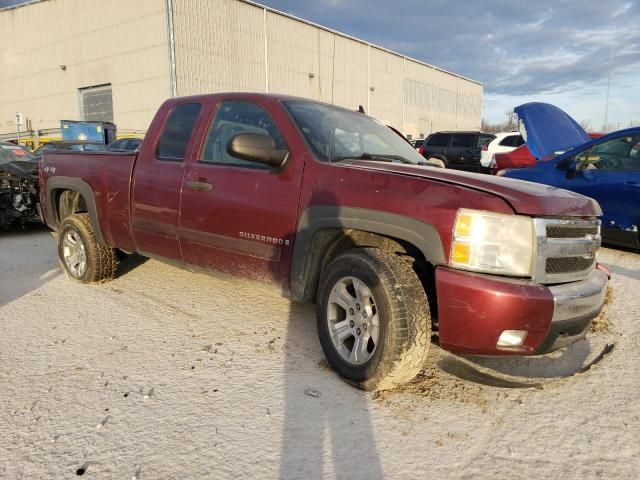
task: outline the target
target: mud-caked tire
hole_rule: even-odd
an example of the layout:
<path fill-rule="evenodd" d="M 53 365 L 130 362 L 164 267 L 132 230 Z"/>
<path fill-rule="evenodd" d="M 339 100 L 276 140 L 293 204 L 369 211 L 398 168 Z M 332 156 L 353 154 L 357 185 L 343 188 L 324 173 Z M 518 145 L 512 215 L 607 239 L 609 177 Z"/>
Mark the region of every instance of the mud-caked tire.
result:
<path fill-rule="evenodd" d="M 108 281 L 115 277 L 118 264 L 118 260 L 115 249 L 105 246 L 97 240 L 88 213 L 78 213 L 66 217 L 62 222 L 58 230 L 58 256 L 62 268 L 71 280 L 82 283 L 88 283 Z"/>
<path fill-rule="evenodd" d="M 410 264 L 396 254 L 375 248 L 359 248 L 349 250 L 337 256 L 328 266 L 321 276 L 316 305 L 317 325 L 321 345 L 329 363 L 347 382 L 363 390 L 388 390 L 412 380 L 420 371 L 425 362 L 430 344 L 430 313 L 427 298 L 422 284 Z"/>

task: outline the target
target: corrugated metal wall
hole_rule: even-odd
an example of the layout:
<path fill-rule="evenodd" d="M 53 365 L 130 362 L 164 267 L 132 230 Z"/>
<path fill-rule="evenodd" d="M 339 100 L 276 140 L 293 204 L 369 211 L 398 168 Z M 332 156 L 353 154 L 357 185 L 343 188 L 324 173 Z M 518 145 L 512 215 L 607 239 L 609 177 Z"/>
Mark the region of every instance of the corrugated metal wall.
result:
<path fill-rule="evenodd" d="M 37 3 L 0 12 L 0 133 L 16 131 L 15 114 L 20 111 L 35 129 L 58 128 L 60 119 L 79 119 L 79 88 L 105 84 L 112 84 L 115 123 L 124 128 L 146 129 L 159 104 L 169 96 L 169 81 L 167 33 L 164 0 L 57 0 Z"/>
<path fill-rule="evenodd" d="M 226 1 L 194 0 L 189 2 L 174 2 L 174 29 L 176 60 L 177 92 L 179 96 L 201 93 L 210 93 L 224 91 L 264 91 L 265 81 L 264 63 L 265 59 L 264 14 L 262 10 L 235 0 Z"/>
<path fill-rule="evenodd" d="M 177 95 L 230 91 L 252 91 L 290 94 L 324 101 L 355 109 L 361 104 L 370 114 L 415 137 L 444 129 L 480 129 L 482 85 L 369 44 L 242 0 L 50 0 L 0 12 L 0 133 L 15 131 L 15 113 L 20 111 L 35 129 L 58 127 L 61 118 L 79 119 L 79 89 L 99 85 L 112 84 L 114 120 L 121 129 L 146 129 L 157 107 L 172 92 L 171 83 L 166 4 L 172 4 Z"/>
<path fill-rule="evenodd" d="M 259 6 L 237 0 L 173 0 L 178 96 L 210 92 L 247 90 L 295 95 L 320 100 L 355 109 L 361 104 L 370 114 L 414 137 L 445 129 L 480 129 L 483 88 L 480 84 L 399 55 Z"/>

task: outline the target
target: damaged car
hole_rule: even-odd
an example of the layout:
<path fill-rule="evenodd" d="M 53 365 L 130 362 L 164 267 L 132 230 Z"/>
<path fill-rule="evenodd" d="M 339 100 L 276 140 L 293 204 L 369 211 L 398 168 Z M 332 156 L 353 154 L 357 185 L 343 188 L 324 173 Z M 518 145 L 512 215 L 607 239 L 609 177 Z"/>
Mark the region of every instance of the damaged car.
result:
<path fill-rule="evenodd" d="M 497 175 L 545 184 L 576 192 L 597 200 L 603 210 L 602 229 L 603 242 L 620 247 L 640 249 L 640 126 L 618 131 L 593 139 L 567 114 L 555 106 L 542 103 L 529 103 L 515 108 L 519 118 L 520 129 L 530 151 L 539 161 L 529 168 L 500 170 Z"/>
<path fill-rule="evenodd" d="M 39 221 L 38 207 L 38 159 L 32 154 L 18 145 L 6 142 L 0 142 L 0 230 L 6 230 L 15 226 L 24 226 L 27 222 Z"/>

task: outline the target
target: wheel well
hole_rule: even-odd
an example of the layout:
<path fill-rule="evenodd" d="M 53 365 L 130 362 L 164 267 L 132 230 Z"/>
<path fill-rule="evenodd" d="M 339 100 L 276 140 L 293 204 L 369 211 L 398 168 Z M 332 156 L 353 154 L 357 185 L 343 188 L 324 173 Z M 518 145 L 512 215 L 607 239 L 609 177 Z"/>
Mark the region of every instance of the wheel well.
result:
<path fill-rule="evenodd" d="M 55 200 L 57 218 L 55 223 L 59 224 L 63 219 L 72 214 L 88 212 L 87 204 L 83 196 L 78 191 L 60 189 L 52 193 Z"/>
<path fill-rule="evenodd" d="M 339 228 L 326 228 L 315 232 L 307 251 L 311 257 L 307 266 L 307 270 L 304 300 L 315 304 L 319 281 L 323 273 L 331 261 L 342 252 L 354 248 L 372 247 L 388 251 L 404 258 L 407 262 L 411 262 L 412 267 L 420 279 L 426 291 L 431 311 L 432 319 L 437 318 L 437 308 L 435 292 L 435 266 L 427 260 L 419 249 L 410 243 L 399 239 L 375 233 L 359 230 Z"/>

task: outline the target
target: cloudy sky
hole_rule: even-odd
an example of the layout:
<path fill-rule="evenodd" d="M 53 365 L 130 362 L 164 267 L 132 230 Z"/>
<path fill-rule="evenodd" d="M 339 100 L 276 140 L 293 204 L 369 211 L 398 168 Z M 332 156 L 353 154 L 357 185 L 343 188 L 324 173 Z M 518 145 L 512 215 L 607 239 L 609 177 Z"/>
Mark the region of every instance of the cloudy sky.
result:
<path fill-rule="evenodd" d="M 388 48 L 480 81 L 484 83 L 484 118 L 494 122 L 505 120 L 507 110 L 527 101 L 546 101 L 558 105 L 579 121 L 588 121 L 593 130 L 601 129 L 604 123 L 610 55 L 611 51 L 611 84 L 607 122 L 611 128 L 628 126 L 631 121 L 640 126 L 640 0 L 615 1 L 607 0 L 477 0 L 473 2 L 449 0 L 257 0 L 261 3 Z M 27 0 L 0 0 L 0 7 L 20 3 Z"/>
<path fill-rule="evenodd" d="M 527 101 L 546 101 L 558 105 L 579 121 L 590 121 L 592 129 L 601 129 L 604 121 L 610 52 L 612 69 L 608 121 L 614 127 L 627 126 L 631 120 L 640 125 L 640 1 L 546 0 L 529 1 L 507 0 L 478 0 L 471 2 L 444 0 L 260 0 L 266 5 L 343 32 L 480 81 L 484 83 L 484 117 L 491 121 L 503 121 L 507 110 Z"/>

